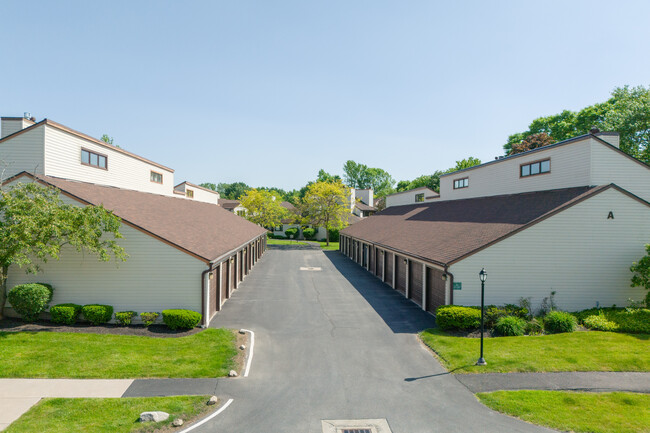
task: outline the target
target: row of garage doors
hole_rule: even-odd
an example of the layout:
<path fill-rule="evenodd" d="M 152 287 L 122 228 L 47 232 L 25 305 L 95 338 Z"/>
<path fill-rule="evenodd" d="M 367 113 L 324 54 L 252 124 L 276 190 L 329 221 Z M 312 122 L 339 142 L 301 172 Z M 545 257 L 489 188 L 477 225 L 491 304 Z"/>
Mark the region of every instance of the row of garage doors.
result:
<path fill-rule="evenodd" d="M 426 310 L 434 314 L 437 307 L 446 303 L 446 289 L 447 285 L 446 276 L 443 270 L 428 266 L 422 262 L 413 260 L 394 252 L 380 248 L 371 244 L 367 244 L 341 235 L 339 249 L 344 254 L 390 286 Z"/>
<path fill-rule="evenodd" d="M 225 301 L 230 298 L 234 290 L 238 288 L 239 284 L 249 272 L 262 255 L 266 247 L 266 234 L 235 252 L 230 256 L 214 266 L 209 274 L 209 302 L 210 306 L 209 313 L 211 318 L 220 310 Z"/>

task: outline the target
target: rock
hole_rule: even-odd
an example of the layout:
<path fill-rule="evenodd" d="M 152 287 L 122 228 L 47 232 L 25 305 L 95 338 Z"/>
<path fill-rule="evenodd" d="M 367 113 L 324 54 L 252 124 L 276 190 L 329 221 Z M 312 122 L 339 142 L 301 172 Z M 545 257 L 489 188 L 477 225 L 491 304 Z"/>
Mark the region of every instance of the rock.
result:
<path fill-rule="evenodd" d="M 140 413 L 140 422 L 158 422 L 167 420 L 169 418 L 169 414 L 165 412 L 159 411 L 151 411 L 147 412 Z"/>
<path fill-rule="evenodd" d="M 212 396 L 207 403 L 209 405 L 214 405 L 218 403 L 218 397 L 216 396 Z"/>
<path fill-rule="evenodd" d="M 182 419 L 178 418 L 172 422 L 172 425 L 175 427 L 179 427 L 183 425 L 184 421 Z"/>
<path fill-rule="evenodd" d="M 238 348 L 241 350 L 245 350 L 246 348 L 246 346 L 244 345 L 242 345 Z"/>
<path fill-rule="evenodd" d="M 244 334 L 247 332 L 243 329 L 240 329 L 239 332 L 240 334 Z"/>
<path fill-rule="evenodd" d="M 238 375 L 238 373 L 236 371 L 232 370 L 230 370 L 229 375 L 229 377 L 237 377 Z"/>

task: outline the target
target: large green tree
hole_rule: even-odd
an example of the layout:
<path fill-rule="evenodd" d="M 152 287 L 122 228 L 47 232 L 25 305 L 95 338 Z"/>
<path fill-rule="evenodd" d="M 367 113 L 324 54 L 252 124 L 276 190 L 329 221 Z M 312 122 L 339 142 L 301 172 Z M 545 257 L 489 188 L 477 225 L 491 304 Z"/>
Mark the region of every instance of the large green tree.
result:
<path fill-rule="evenodd" d="M 395 182 L 388 172 L 382 169 L 369 167 L 364 164 L 357 163 L 349 159 L 343 166 L 345 183 L 349 187 L 357 189 L 373 189 L 375 197 L 381 197 L 393 193 Z"/>
<path fill-rule="evenodd" d="M 553 142 L 560 141 L 588 133 L 590 129 L 594 126 L 604 131 L 614 131 L 620 133 L 620 149 L 650 165 L 650 89 L 642 86 L 634 87 L 625 86 L 614 89 L 611 94 L 611 98 L 604 102 L 594 104 L 576 112 L 565 110 L 558 114 L 538 118 L 532 121 L 527 131 L 522 132 L 511 135 L 504 147 L 505 152 L 508 156 L 513 153 L 513 145 L 519 144 L 532 135 L 543 133 L 547 134 Z"/>
<path fill-rule="evenodd" d="M 313 183 L 309 186 L 305 195 L 301 202 L 300 209 L 307 223 L 325 227 L 326 231 L 326 242 L 329 246 L 329 231 L 333 229 L 341 229 L 348 225 L 348 220 L 350 213 L 349 204 L 349 189 L 340 182 L 317 182 Z"/>
<path fill-rule="evenodd" d="M 252 222 L 266 228 L 271 228 L 280 225 L 282 221 L 287 215 L 287 209 L 280 205 L 282 198 L 279 194 L 264 190 L 258 189 L 252 189 L 247 191 L 245 195 L 240 198 L 241 204 L 247 211 L 246 218 Z"/>
<path fill-rule="evenodd" d="M 217 185 L 213 183 L 205 182 L 207 183 L 202 183 L 198 186 L 209 189 L 213 191 L 217 191 Z"/>
<path fill-rule="evenodd" d="M 117 260 L 125 260 L 128 256 L 116 240 L 122 237 L 119 231 L 121 220 L 101 206 L 89 206 L 81 207 L 65 204 L 59 197 L 59 190 L 31 182 L 0 188 L 0 319 L 2 319 L 6 300 L 8 271 L 13 266 L 18 266 L 33 274 L 39 270 L 39 263 L 46 262 L 50 259 L 59 259 L 62 247 L 67 244 L 80 252 L 87 252 L 97 256 L 100 261 L 108 261 L 113 257 Z"/>
<path fill-rule="evenodd" d="M 252 188 L 243 182 L 235 182 L 233 183 L 219 183 L 217 186 L 217 191 L 223 199 L 235 200 L 239 200 L 247 191 Z"/>

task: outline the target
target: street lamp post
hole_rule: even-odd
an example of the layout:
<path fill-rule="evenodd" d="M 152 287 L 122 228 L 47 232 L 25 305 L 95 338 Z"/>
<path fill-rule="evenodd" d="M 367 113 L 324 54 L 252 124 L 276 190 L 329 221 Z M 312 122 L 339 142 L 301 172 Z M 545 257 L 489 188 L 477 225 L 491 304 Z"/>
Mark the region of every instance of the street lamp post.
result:
<path fill-rule="evenodd" d="M 484 335 L 484 288 L 485 282 L 487 278 L 487 272 L 483 267 L 479 273 L 479 277 L 481 282 L 481 329 L 480 352 L 480 357 L 476 363 L 476 365 L 483 366 L 488 365 L 484 358 L 484 341 L 483 343 Z"/>

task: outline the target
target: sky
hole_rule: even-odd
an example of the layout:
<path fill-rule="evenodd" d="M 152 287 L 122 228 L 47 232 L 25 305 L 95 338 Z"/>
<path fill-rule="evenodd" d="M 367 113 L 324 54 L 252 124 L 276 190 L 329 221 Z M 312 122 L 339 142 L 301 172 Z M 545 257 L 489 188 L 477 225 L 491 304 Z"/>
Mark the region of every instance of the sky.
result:
<path fill-rule="evenodd" d="M 341 175 L 344 161 L 351 160 L 388 171 L 397 182 L 454 166 L 455 161 L 472 156 L 486 162 L 501 154 L 508 135 L 525 130 L 533 119 L 606 101 L 615 87 L 650 85 L 650 1 L 383 1 L 379 0 L 279 1 L 28 1 L 3 0 L 0 10 L 0 116 L 21 116 L 28 111 L 38 120 L 48 118 L 97 138 L 106 133 L 122 148 L 175 169 L 175 182 L 244 182 L 252 186 L 273 186 L 285 189 L 301 188 L 321 170 Z"/>

